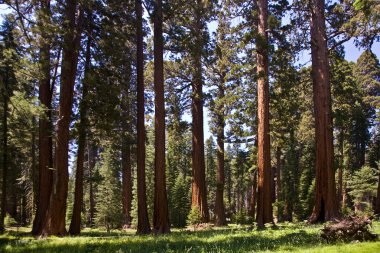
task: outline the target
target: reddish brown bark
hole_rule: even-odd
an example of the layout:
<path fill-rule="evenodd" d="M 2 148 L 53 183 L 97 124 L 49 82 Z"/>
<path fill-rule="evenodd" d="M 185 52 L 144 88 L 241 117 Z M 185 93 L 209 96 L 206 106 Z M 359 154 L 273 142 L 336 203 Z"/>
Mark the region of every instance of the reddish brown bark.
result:
<path fill-rule="evenodd" d="M 79 235 L 81 230 L 81 215 L 83 204 L 83 179 L 84 171 L 85 149 L 86 142 L 87 120 L 87 100 L 89 84 L 88 81 L 89 73 L 91 65 L 91 32 L 88 27 L 88 33 L 85 57 L 85 70 L 82 91 L 82 98 L 80 104 L 80 120 L 78 128 L 78 142 L 77 161 L 75 183 L 75 190 L 74 197 L 73 212 L 71 221 L 69 229 L 69 234 L 74 235 Z M 88 13 L 88 20 L 87 26 L 90 27 L 91 26 L 90 22 L 92 17 L 91 13 Z"/>
<path fill-rule="evenodd" d="M 142 19 L 142 5 L 141 0 L 135 0 L 136 21 L 137 29 L 136 37 L 137 47 L 137 62 L 136 66 L 137 70 L 137 187 L 138 209 L 138 217 L 137 234 L 147 234 L 151 232 L 148 216 L 146 194 L 145 171 L 145 130 L 144 119 L 145 115 L 144 110 L 144 72 L 144 65 L 143 42 Z"/>
<path fill-rule="evenodd" d="M 268 4 L 267 0 L 257 0 L 259 17 L 258 22 L 258 33 L 259 39 L 257 45 L 257 62 L 258 84 L 258 178 L 257 211 L 257 224 L 259 228 L 263 228 L 265 223 L 273 222 L 272 207 L 272 178 L 271 174 L 272 170 L 270 162 L 269 111 L 269 91 L 268 68 L 268 32 L 267 34 L 268 26 Z"/>
<path fill-rule="evenodd" d="M 226 225 L 225 211 L 224 200 L 224 186 L 225 182 L 224 167 L 224 130 L 225 126 L 224 111 L 224 106 L 221 102 L 221 104 L 217 110 L 217 161 L 216 184 L 215 209 L 215 226 L 222 226 Z M 218 97 L 220 100 L 224 98 L 224 85 L 222 84 L 219 86 Z"/>
<path fill-rule="evenodd" d="M 43 26 L 43 22 L 49 22 L 50 14 L 50 1 L 43 0 L 40 3 L 41 16 L 39 18 L 39 25 L 41 29 L 40 67 L 40 71 L 41 77 L 39 81 L 39 98 L 40 102 L 45 108 L 44 117 L 40 117 L 39 122 L 39 183 L 37 197 L 37 206 L 36 213 L 33 224 L 32 233 L 34 235 L 41 233 L 42 226 L 44 221 L 49 204 L 51 190 L 52 188 L 52 172 L 51 168 L 53 168 L 52 135 L 51 110 L 52 108 L 51 101 L 52 103 L 52 88 L 50 82 L 50 42 L 49 35 L 44 31 L 46 30 Z"/>
<path fill-rule="evenodd" d="M 335 179 L 333 164 L 333 140 L 332 129 L 331 106 L 331 98 L 329 69 L 327 41 L 324 12 L 324 0 L 311 0 L 311 42 L 312 64 L 313 93 L 315 121 L 316 155 L 316 179 L 315 188 L 314 209 L 308 221 L 312 223 L 320 221 L 328 221 L 337 218 L 339 214 L 337 200 L 336 196 Z"/>
<path fill-rule="evenodd" d="M 155 3 L 154 28 L 154 79 L 155 101 L 155 184 L 154 207 L 153 224 L 155 233 L 169 233 L 170 229 L 167 194 L 166 190 L 165 167 L 165 112 L 164 91 L 163 54 L 162 15 L 162 0 L 156 0 Z"/>
<path fill-rule="evenodd" d="M 76 22 L 76 15 L 77 0 L 67 0 L 65 8 L 65 34 L 63 44 L 63 55 L 61 71 L 60 93 L 59 110 L 59 119 L 57 123 L 57 133 L 55 161 L 55 166 L 53 174 L 53 187 L 46 217 L 41 234 L 42 236 L 55 235 L 61 236 L 66 234 L 65 222 L 66 210 L 66 203 L 68 191 L 68 160 L 69 138 L 69 130 L 72 110 L 74 85 L 75 81 L 80 43 L 83 10 L 81 11 L 78 20 L 78 25 Z"/>
<path fill-rule="evenodd" d="M 204 143 L 203 120 L 203 113 L 202 70 L 202 64 L 201 60 L 202 56 L 202 47 L 203 43 L 202 34 L 201 7 L 203 4 L 201 0 L 197 0 L 197 5 L 195 8 L 195 22 L 194 26 L 195 42 L 193 57 L 194 70 L 192 84 L 192 139 L 192 208 L 198 208 L 202 217 L 202 222 L 209 222 L 209 216 L 207 200 L 205 177 L 205 166 Z"/>

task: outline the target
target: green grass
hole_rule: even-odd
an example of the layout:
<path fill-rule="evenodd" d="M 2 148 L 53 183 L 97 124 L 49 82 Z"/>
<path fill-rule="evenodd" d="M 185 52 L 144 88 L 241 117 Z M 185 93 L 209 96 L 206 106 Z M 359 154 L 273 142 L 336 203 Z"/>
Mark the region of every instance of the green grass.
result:
<path fill-rule="evenodd" d="M 14 231 L 10 231 L 0 237 L 0 253 L 12 252 L 16 253 L 21 252 L 36 253 L 49 252 L 69 253 L 96 252 L 100 253 L 155 252 L 265 252 L 310 252 L 314 253 L 318 252 L 322 253 L 337 252 L 358 252 L 362 253 L 371 252 L 380 252 L 380 241 L 373 242 L 339 243 L 330 244 L 324 241 L 320 237 L 320 230 L 321 226 L 308 226 L 301 224 L 281 224 L 276 228 L 269 228 L 261 231 L 251 230 L 247 227 L 232 226 L 204 231 L 191 232 L 187 231 L 174 230 L 170 235 L 158 236 L 151 235 L 147 236 L 138 236 L 131 232 L 114 231 L 109 234 L 100 230 L 84 230 L 80 237 L 49 238 L 48 239 L 38 240 L 28 235 L 25 228 L 20 228 L 18 232 Z M 374 233 L 380 234 L 380 222 L 374 222 Z"/>

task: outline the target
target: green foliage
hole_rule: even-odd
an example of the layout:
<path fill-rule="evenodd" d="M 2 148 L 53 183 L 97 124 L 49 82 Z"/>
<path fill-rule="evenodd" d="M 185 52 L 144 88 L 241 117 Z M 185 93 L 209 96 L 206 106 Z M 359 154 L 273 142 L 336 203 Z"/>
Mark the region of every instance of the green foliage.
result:
<path fill-rule="evenodd" d="M 243 225 L 252 224 L 253 222 L 253 218 L 250 216 L 248 214 L 246 210 L 247 209 L 243 209 L 241 210 L 240 210 L 232 216 L 232 222 L 238 224 Z"/>
<path fill-rule="evenodd" d="M 6 227 L 12 227 L 18 225 L 18 222 L 12 217 L 8 214 L 6 214 L 4 221 L 5 228 Z"/>
<path fill-rule="evenodd" d="M 189 226 L 193 226 L 194 228 L 202 222 L 202 216 L 198 207 L 195 207 L 193 206 L 190 211 L 187 217 L 187 225 Z"/>
<path fill-rule="evenodd" d="M 377 188 L 378 176 L 379 170 L 375 169 L 368 166 L 364 166 L 353 174 L 348 182 L 349 189 L 350 189 L 349 193 L 353 198 L 356 205 L 364 205 L 367 207 L 371 207 L 372 203 L 372 198 L 376 196 Z M 363 208 L 359 208 L 359 211 L 364 211 Z"/>
<path fill-rule="evenodd" d="M 115 159 L 115 155 L 109 147 L 101 154 L 100 168 L 99 170 L 102 180 L 99 186 L 97 195 L 96 214 L 96 222 L 98 226 L 102 226 L 106 228 L 108 232 L 112 229 L 121 227 L 122 219 L 121 192 L 120 190 L 121 186 L 119 179 L 119 170 L 117 161 Z"/>
<path fill-rule="evenodd" d="M 191 182 L 189 177 L 185 177 L 181 174 L 179 174 L 176 179 L 175 183 L 171 191 L 171 198 L 173 201 L 170 211 L 170 215 L 171 219 L 170 220 L 174 227 L 185 227 L 186 223 L 187 215 L 189 214 L 190 206 L 190 198 L 191 191 L 188 190 L 191 189 Z"/>
<path fill-rule="evenodd" d="M 211 137 L 210 138 L 206 140 L 205 147 L 205 167 L 206 173 L 205 171 L 206 176 L 207 194 L 208 206 L 211 213 L 215 213 L 214 209 L 215 203 L 216 181 L 216 149 L 214 140 L 211 135 Z"/>

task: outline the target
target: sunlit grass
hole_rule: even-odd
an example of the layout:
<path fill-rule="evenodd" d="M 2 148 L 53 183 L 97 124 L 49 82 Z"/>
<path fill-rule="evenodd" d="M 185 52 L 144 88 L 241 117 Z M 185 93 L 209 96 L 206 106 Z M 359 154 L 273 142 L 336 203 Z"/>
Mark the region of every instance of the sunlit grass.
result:
<path fill-rule="evenodd" d="M 272 252 L 308 252 L 312 253 L 339 252 L 380 252 L 380 242 L 344 243 L 329 244 L 321 239 L 319 235 L 321 226 L 308 226 L 304 224 L 281 224 L 274 228 L 270 227 L 261 231 L 253 230 L 249 227 L 232 225 L 224 228 L 214 228 L 196 232 L 174 229 L 170 235 L 156 236 L 152 235 L 146 236 L 136 236 L 134 231 L 114 231 L 110 233 L 97 229 L 85 229 L 79 237 L 50 238 L 38 240 L 24 233 L 31 229 L 21 228 L 17 229 L 13 228 L 0 238 L 0 252 L 39 252 L 55 252 L 72 253 L 93 252 L 104 253 L 113 252 L 117 253 L 138 252 Z M 374 222 L 374 232 L 380 235 L 380 222 Z"/>

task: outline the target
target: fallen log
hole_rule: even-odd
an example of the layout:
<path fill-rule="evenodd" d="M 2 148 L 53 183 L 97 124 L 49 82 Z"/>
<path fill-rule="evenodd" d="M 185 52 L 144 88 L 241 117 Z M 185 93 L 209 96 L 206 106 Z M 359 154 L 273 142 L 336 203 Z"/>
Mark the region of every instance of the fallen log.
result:
<path fill-rule="evenodd" d="M 372 221 L 370 217 L 363 218 L 355 216 L 349 216 L 337 222 L 326 225 L 322 230 L 321 237 L 329 241 L 335 241 L 339 240 L 346 241 L 368 241 L 377 239 L 377 235 L 371 232 L 371 227 Z"/>

